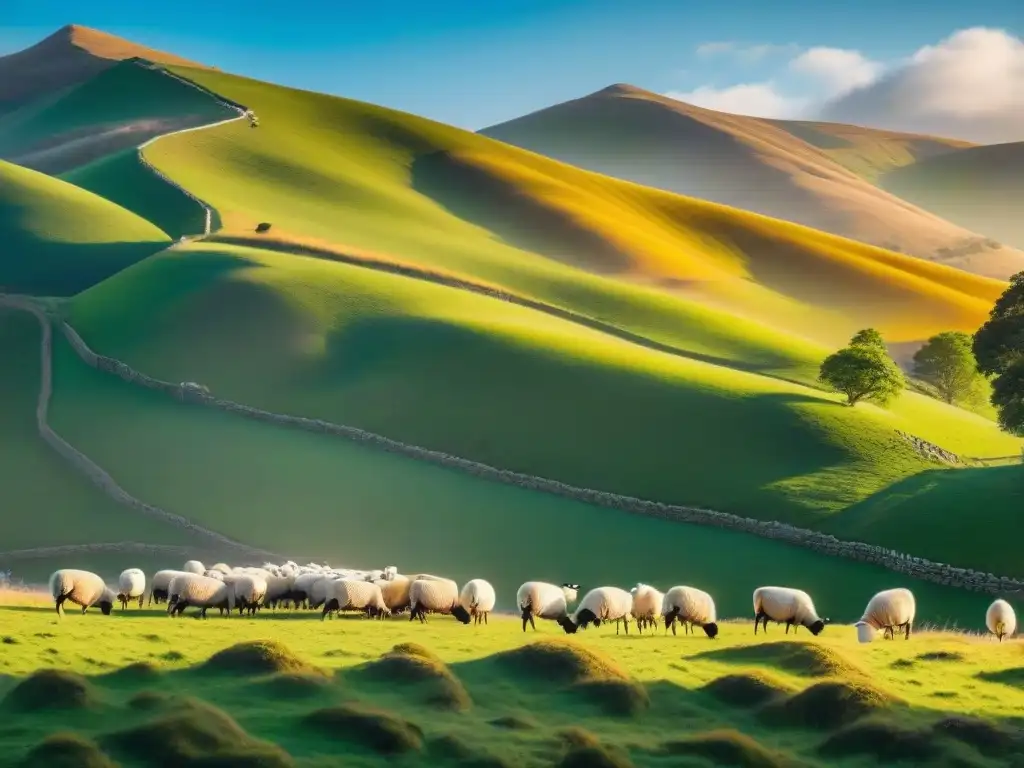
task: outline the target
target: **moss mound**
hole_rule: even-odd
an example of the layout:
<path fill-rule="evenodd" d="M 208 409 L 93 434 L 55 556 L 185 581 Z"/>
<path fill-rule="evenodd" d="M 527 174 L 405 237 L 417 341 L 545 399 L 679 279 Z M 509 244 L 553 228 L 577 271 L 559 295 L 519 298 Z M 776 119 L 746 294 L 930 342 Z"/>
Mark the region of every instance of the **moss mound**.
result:
<path fill-rule="evenodd" d="M 589 680 L 627 680 L 627 674 L 611 660 L 591 650 L 567 641 L 538 641 L 519 648 L 499 653 L 494 658 L 497 663 L 518 677 L 524 677 L 559 684 L 571 684 Z"/>
<path fill-rule="evenodd" d="M 845 681 L 825 681 L 811 686 L 805 690 L 765 706 L 761 711 L 765 721 L 775 725 L 821 729 L 833 729 L 849 724 L 866 715 L 886 709 L 899 700 L 870 685 Z"/>
<path fill-rule="evenodd" d="M 889 664 L 890 668 L 895 669 L 910 669 L 916 667 L 916 662 L 912 660 L 906 659 L 898 659 Z"/>
<path fill-rule="evenodd" d="M 839 759 L 857 756 L 872 756 L 881 760 L 924 762 L 937 758 L 942 751 L 941 747 L 931 735 L 921 730 L 907 728 L 893 723 L 880 721 L 864 721 L 844 728 L 829 736 L 818 748 L 819 753 L 826 757 Z"/>
<path fill-rule="evenodd" d="M 99 699 L 92 685 L 81 675 L 60 670 L 46 669 L 34 673 L 17 684 L 4 698 L 5 707 L 16 711 L 31 712 L 50 710 L 65 710 L 86 709 L 99 705 Z"/>
<path fill-rule="evenodd" d="M 698 654 L 696 658 L 704 658 L 720 662 L 744 665 L 773 667 L 782 671 L 806 677 L 849 676 L 861 674 L 860 668 L 833 650 L 813 643 L 798 641 L 779 641 L 755 645 L 742 646 L 712 650 Z"/>
<path fill-rule="evenodd" d="M 113 733 L 103 738 L 102 743 L 110 751 L 144 762 L 159 754 L 159 765 L 195 768 L 210 766 L 229 766 L 233 768 L 291 768 L 294 764 L 290 756 L 275 745 L 255 739 L 247 733 L 225 712 L 202 702 L 187 700 L 179 705 L 175 710 L 141 725 Z"/>
<path fill-rule="evenodd" d="M 7 645 L 12 645 L 19 644 L 20 641 L 16 638 L 11 636 L 4 636 L 0 639 L 0 643 Z"/>
<path fill-rule="evenodd" d="M 466 710 L 472 706 L 472 700 L 464 686 L 445 663 L 425 649 L 415 644 L 400 644 L 377 660 L 362 667 L 357 673 L 367 679 L 391 685 L 413 686 L 420 689 L 426 703 L 454 711 Z"/>
<path fill-rule="evenodd" d="M 716 765 L 728 765 L 743 768 L 788 768 L 795 764 L 792 758 L 768 749 L 749 736 L 730 729 L 723 729 L 693 735 L 684 739 L 669 740 L 662 743 L 661 752 L 667 755 L 678 756 L 690 756 L 708 759 Z"/>
<path fill-rule="evenodd" d="M 249 675 L 283 673 L 323 674 L 319 669 L 300 658 L 285 646 L 275 641 L 262 640 L 240 643 L 232 646 L 216 653 L 200 666 L 206 672 L 240 675 Z"/>
<path fill-rule="evenodd" d="M 57 733 L 49 736 L 39 744 L 30 750 L 20 764 L 24 768 L 35 768 L 40 765 L 49 768 L 116 768 L 115 763 L 91 740 L 74 733 Z"/>
<path fill-rule="evenodd" d="M 706 684 L 702 690 L 722 702 L 736 707 L 747 708 L 760 706 L 776 700 L 791 692 L 790 688 L 781 682 L 761 673 L 746 673 L 720 677 Z"/>
<path fill-rule="evenodd" d="M 569 691 L 598 708 L 604 714 L 616 717 L 630 717 L 638 715 L 650 708 L 650 698 L 648 692 L 637 682 L 630 680 L 591 679 L 575 683 L 569 687 Z"/>
<path fill-rule="evenodd" d="M 628 756 L 620 751 L 607 748 L 600 745 L 572 747 L 557 764 L 558 768 L 633 768 L 633 763 Z"/>
<path fill-rule="evenodd" d="M 958 652 L 940 650 L 940 651 L 925 652 L 915 657 L 918 661 L 936 661 L 957 662 L 965 660 L 964 655 Z"/>
<path fill-rule="evenodd" d="M 476 756 L 476 751 L 460 737 L 454 734 L 445 734 L 432 740 L 428 746 L 428 752 L 432 758 L 443 760 L 462 761 Z"/>
<path fill-rule="evenodd" d="M 363 708 L 353 705 L 346 704 L 340 706 L 321 709 L 308 714 L 303 721 L 306 725 L 327 736 L 363 746 L 381 754 L 397 754 L 420 750 L 423 745 L 423 732 L 418 726 L 390 712 Z"/>
<path fill-rule="evenodd" d="M 170 701 L 170 697 L 165 694 L 159 692 L 147 690 L 143 690 L 132 696 L 128 703 L 130 708 L 149 711 L 159 709 L 164 706 Z"/>
<path fill-rule="evenodd" d="M 981 672 L 977 674 L 978 678 L 989 682 L 993 682 L 1019 688 L 1024 688 L 1024 667 L 1016 667 L 990 672 Z"/>
<path fill-rule="evenodd" d="M 972 747 L 984 755 L 990 757 L 1008 757 L 1018 753 L 1024 754 L 1024 734 L 1020 730 L 1007 728 L 986 720 L 965 716 L 950 716 L 937 721 L 932 727 L 933 732 L 953 739 Z"/>
<path fill-rule="evenodd" d="M 157 666 L 149 662 L 136 662 L 114 670 L 102 676 L 103 682 L 113 684 L 125 684 L 132 685 L 155 681 L 160 678 L 161 672 Z"/>
<path fill-rule="evenodd" d="M 253 683 L 250 689 L 257 695 L 264 695 L 276 699 L 290 699 L 294 700 L 312 697 L 322 694 L 330 689 L 331 683 L 324 675 L 298 672 L 292 673 L 279 673 Z"/>
<path fill-rule="evenodd" d="M 600 746 L 600 741 L 593 733 L 579 726 L 569 726 L 556 732 L 556 737 L 560 744 L 563 744 L 571 749 L 575 748 L 596 747 Z"/>
<path fill-rule="evenodd" d="M 492 726 L 505 729 L 521 731 L 535 729 L 537 726 L 536 722 L 531 719 L 515 715 L 508 715 L 495 718 L 489 721 Z"/>

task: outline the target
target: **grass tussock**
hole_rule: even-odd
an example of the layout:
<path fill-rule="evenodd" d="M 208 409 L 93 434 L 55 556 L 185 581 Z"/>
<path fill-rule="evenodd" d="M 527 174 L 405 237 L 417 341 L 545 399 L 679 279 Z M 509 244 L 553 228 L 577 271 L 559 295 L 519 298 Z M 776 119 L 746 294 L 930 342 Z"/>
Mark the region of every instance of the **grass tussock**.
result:
<path fill-rule="evenodd" d="M 438 760 L 465 761 L 476 756 L 476 750 L 456 734 L 447 733 L 431 740 L 428 746 L 428 751 L 431 757 Z"/>
<path fill-rule="evenodd" d="M 117 768 L 115 763 L 106 755 L 94 741 L 74 733 L 57 733 L 49 736 L 29 751 L 20 764 L 20 768 L 34 768 L 39 765 L 49 768 Z"/>
<path fill-rule="evenodd" d="M 149 760 L 154 755 L 160 755 L 161 765 L 181 766 L 185 768 L 218 765 L 234 768 L 290 768 L 295 764 L 290 756 L 276 745 L 255 739 L 243 730 L 234 719 L 220 709 L 201 702 L 188 700 L 182 703 L 177 709 L 143 724 L 107 735 L 101 742 L 108 751 L 137 760 Z"/>
<path fill-rule="evenodd" d="M 561 759 L 557 764 L 558 768 L 633 768 L 634 764 L 630 758 L 623 751 L 599 745 L 572 747 Z"/>
<path fill-rule="evenodd" d="M 639 715 L 649 709 L 651 704 L 649 695 L 645 688 L 637 682 L 632 680 L 602 679 L 590 679 L 572 684 L 569 688 L 570 692 L 598 708 L 605 715 L 617 717 L 631 717 Z"/>
<path fill-rule="evenodd" d="M 1019 729 L 1012 729 L 993 722 L 967 716 L 958 715 L 945 717 L 932 725 L 933 733 L 944 736 L 972 747 L 985 756 L 994 758 L 1007 757 L 1017 754 L 1024 754 L 1024 733 Z"/>
<path fill-rule="evenodd" d="M 745 646 L 739 646 L 704 652 L 697 657 L 720 662 L 772 667 L 784 672 L 805 677 L 845 677 L 861 675 L 860 668 L 845 658 L 835 650 L 811 643 L 799 641 L 779 641 Z"/>
<path fill-rule="evenodd" d="M 546 640 L 531 643 L 522 647 L 500 653 L 495 656 L 495 661 L 509 673 L 518 677 L 565 685 L 597 680 L 608 681 L 625 681 L 629 677 L 620 666 L 610 659 L 592 650 L 567 641 Z"/>
<path fill-rule="evenodd" d="M 825 681 L 813 685 L 804 690 L 773 703 L 768 704 L 761 710 L 763 718 L 772 725 L 820 729 L 824 730 L 838 728 L 851 723 L 869 714 L 883 711 L 898 702 L 896 698 L 868 684 L 848 681 Z"/>
<path fill-rule="evenodd" d="M 21 643 L 17 638 L 10 636 L 4 636 L 0 639 L 0 643 L 7 645 L 15 645 Z"/>
<path fill-rule="evenodd" d="M 390 712 L 365 708 L 349 704 L 316 710 L 304 717 L 304 723 L 324 735 L 359 745 L 381 754 L 398 754 L 422 750 L 424 733 L 418 726 Z"/>
<path fill-rule="evenodd" d="M 748 708 L 761 706 L 778 699 L 791 692 L 791 688 L 783 683 L 761 672 L 728 675 L 717 678 L 706 684 L 702 690 L 722 702 L 735 707 Z"/>
<path fill-rule="evenodd" d="M 420 688 L 427 703 L 453 711 L 462 711 L 472 707 L 472 699 L 462 683 L 445 663 L 426 649 L 414 643 L 403 643 L 395 646 L 380 658 L 364 666 L 358 673 L 370 680 L 391 685 L 414 686 Z"/>
<path fill-rule="evenodd" d="M 579 749 L 600 746 L 600 741 L 596 735 L 589 731 L 579 726 L 570 726 L 556 731 L 556 737 L 559 743 L 571 749 Z"/>
<path fill-rule="evenodd" d="M 37 712 L 49 710 L 79 710 L 92 708 L 99 705 L 100 700 L 93 686 L 81 675 L 61 670 L 44 669 L 34 673 L 17 684 L 4 698 L 4 705 L 6 709 L 23 712 Z"/>
<path fill-rule="evenodd" d="M 489 721 L 492 726 L 509 730 L 521 731 L 537 729 L 537 724 L 533 719 L 515 715 L 507 715 L 495 718 Z"/>
<path fill-rule="evenodd" d="M 909 728 L 893 722 L 872 720 L 852 724 L 830 735 L 819 746 L 818 751 L 824 757 L 835 759 L 869 756 L 886 761 L 926 762 L 937 758 L 943 749 L 931 735 L 920 729 Z"/>
<path fill-rule="evenodd" d="M 307 698 L 322 694 L 330 688 L 331 683 L 324 675 L 299 672 L 292 673 L 279 673 L 253 683 L 251 689 L 255 695 L 268 696 L 274 699 L 289 699 L 293 700 Z"/>
<path fill-rule="evenodd" d="M 669 740 L 662 743 L 660 751 L 666 755 L 679 756 L 689 756 L 707 759 L 717 765 L 737 766 L 741 768 L 790 768 L 797 763 L 789 756 L 768 749 L 751 737 L 730 729 L 721 729 L 692 735 L 686 738 Z"/>
<path fill-rule="evenodd" d="M 275 641 L 261 640 L 236 644 L 216 653 L 200 666 L 202 671 L 238 675 L 250 675 L 284 673 L 323 674 L 320 670 L 299 657 L 284 645 Z"/>
<path fill-rule="evenodd" d="M 960 662 L 965 659 L 964 655 L 959 652 L 943 650 L 932 651 L 919 654 L 916 659 L 922 661 L 927 661 Z"/>
<path fill-rule="evenodd" d="M 128 705 L 132 709 L 151 711 L 159 709 L 167 705 L 171 698 L 164 693 L 148 690 L 144 690 L 137 693 L 129 699 Z"/>
<path fill-rule="evenodd" d="M 101 680 L 106 683 L 117 684 L 135 685 L 153 682 L 159 679 L 161 675 L 159 668 L 150 662 L 140 661 L 116 669 L 102 676 Z"/>

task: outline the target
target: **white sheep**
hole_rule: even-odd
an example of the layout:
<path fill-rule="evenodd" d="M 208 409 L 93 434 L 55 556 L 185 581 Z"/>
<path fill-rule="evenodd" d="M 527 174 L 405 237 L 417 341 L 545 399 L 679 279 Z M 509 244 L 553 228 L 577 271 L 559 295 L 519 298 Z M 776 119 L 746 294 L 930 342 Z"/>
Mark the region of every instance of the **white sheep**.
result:
<path fill-rule="evenodd" d="M 323 571 L 304 572 L 295 578 L 289 598 L 296 607 L 306 607 L 309 602 L 313 585 L 325 577 Z"/>
<path fill-rule="evenodd" d="M 188 573 L 184 571 L 169 569 L 157 571 L 150 580 L 148 607 L 154 603 L 159 604 L 168 600 L 169 596 L 168 592 L 170 584 L 174 577 Z"/>
<path fill-rule="evenodd" d="M 579 584 L 564 583 L 560 586 L 546 582 L 529 581 L 522 584 L 517 591 L 517 606 L 521 612 L 522 628 L 525 633 L 528 621 L 532 628 L 536 630 L 534 617 L 556 621 L 564 629 L 568 620 L 568 605 L 577 599 Z"/>
<path fill-rule="evenodd" d="M 639 583 L 630 590 L 632 597 L 632 607 L 631 612 L 637 623 L 638 630 L 642 633 L 643 628 L 648 625 L 654 627 L 657 623 L 657 618 L 661 613 L 664 596 L 660 591 L 650 585 Z"/>
<path fill-rule="evenodd" d="M 459 602 L 460 593 L 457 583 L 449 579 L 438 578 L 419 578 L 413 581 L 410 587 L 410 621 L 419 618 L 422 624 L 426 622 L 426 613 L 430 612 L 451 615 L 464 624 L 469 624 L 471 619 L 469 613 Z"/>
<path fill-rule="evenodd" d="M 381 578 L 389 581 L 394 579 L 398 572 L 397 566 L 386 566 L 383 570 L 383 574 Z"/>
<path fill-rule="evenodd" d="M 201 575 L 205 573 L 206 569 L 202 562 L 195 560 L 189 560 L 182 566 L 181 572 L 190 573 Z"/>
<path fill-rule="evenodd" d="M 821 619 L 817 614 L 811 597 L 804 591 L 787 587 L 765 586 L 756 589 L 753 594 L 753 604 L 755 615 L 755 636 L 760 622 L 767 632 L 767 623 L 769 619 L 777 623 L 785 623 L 787 635 L 791 626 L 805 626 L 815 636 L 819 634 L 829 622 L 829 619 Z"/>
<path fill-rule="evenodd" d="M 368 617 L 381 617 L 389 615 L 390 611 L 383 597 L 380 587 L 375 583 L 359 579 L 338 579 L 327 582 L 326 593 L 321 619 L 325 619 L 327 615 L 336 611 L 365 611 Z"/>
<path fill-rule="evenodd" d="M 617 587 L 603 586 L 591 590 L 585 594 L 572 618 L 562 625 L 565 632 L 571 634 L 576 632 L 579 627 L 585 629 L 592 623 L 596 628 L 603 622 L 616 621 L 616 634 L 619 634 L 619 623 L 624 622 L 627 635 L 633 600 L 631 593 Z"/>
<path fill-rule="evenodd" d="M 208 570 L 219 571 L 224 574 L 230 574 L 232 571 L 232 567 L 222 562 L 218 562 L 210 567 Z"/>
<path fill-rule="evenodd" d="M 496 594 L 492 584 L 482 579 L 473 579 L 466 583 L 460 593 L 460 603 L 469 613 L 475 624 L 488 623 L 488 615 L 494 608 L 496 601 Z"/>
<path fill-rule="evenodd" d="M 986 614 L 986 625 L 989 631 L 997 637 L 1000 642 L 1006 637 L 1012 637 L 1016 630 L 1016 617 L 1013 607 L 1006 601 L 1002 599 L 997 599 L 988 608 Z"/>
<path fill-rule="evenodd" d="M 400 613 L 410 607 L 410 588 L 413 581 L 406 576 L 395 573 L 391 579 L 383 578 L 372 582 L 380 588 L 385 603 L 392 615 Z"/>
<path fill-rule="evenodd" d="M 664 617 L 666 634 L 670 627 L 674 636 L 676 633 L 676 620 L 682 623 L 686 632 L 690 634 L 693 625 L 700 626 L 709 638 L 715 639 L 719 631 L 715 603 L 710 594 L 701 590 L 687 586 L 676 586 L 669 589 L 664 596 L 660 613 Z"/>
<path fill-rule="evenodd" d="M 905 639 L 909 639 L 913 622 L 916 614 L 916 601 L 911 591 L 903 587 L 880 591 L 871 598 L 861 618 L 855 625 L 858 635 L 858 640 L 863 643 L 871 642 L 878 631 L 883 631 L 884 635 L 892 639 L 897 629 L 905 630 Z"/>
<path fill-rule="evenodd" d="M 98 606 L 103 615 L 110 615 L 115 599 L 114 591 L 109 589 L 101 577 L 92 572 L 75 569 L 60 569 L 52 574 L 49 580 L 50 591 L 55 601 L 55 607 L 59 616 L 63 613 L 63 604 L 68 600 L 82 607 L 83 615 L 91 606 Z"/>
<path fill-rule="evenodd" d="M 255 574 L 244 574 L 234 579 L 233 584 L 236 605 L 240 615 L 247 610 L 250 616 L 254 615 L 260 607 L 264 603 L 268 586 L 267 582 L 262 576 Z"/>
<path fill-rule="evenodd" d="M 235 594 L 233 585 L 201 575 L 193 574 L 183 574 L 173 579 L 169 587 L 168 613 L 172 616 L 181 615 L 185 608 L 192 606 L 200 608 L 199 618 L 205 619 L 207 610 L 212 607 L 227 611 L 229 617 L 235 606 Z"/>
<path fill-rule="evenodd" d="M 294 578 L 290 576 L 278 575 L 280 576 L 271 576 L 265 580 L 267 583 L 267 591 L 264 599 L 264 603 L 275 610 L 279 603 L 287 599 L 293 587 Z"/>
<path fill-rule="evenodd" d="M 137 598 L 138 600 L 139 608 L 143 608 L 146 584 L 146 578 L 143 571 L 136 568 L 124 570 L 119 576 L 118 585 L 119 589 L 117 597 L 122 606 L 122 610 L 126 609 L 128 602 Z"/>
<path fill-rule="evenodd" d="M 212 578 L 221 581 L 225 581 L 225 576 L 230 575 L 220 570 L 208 569 L 202 574 L 196 574 L 198 575 L 202 575 L 208 578 Z"/>

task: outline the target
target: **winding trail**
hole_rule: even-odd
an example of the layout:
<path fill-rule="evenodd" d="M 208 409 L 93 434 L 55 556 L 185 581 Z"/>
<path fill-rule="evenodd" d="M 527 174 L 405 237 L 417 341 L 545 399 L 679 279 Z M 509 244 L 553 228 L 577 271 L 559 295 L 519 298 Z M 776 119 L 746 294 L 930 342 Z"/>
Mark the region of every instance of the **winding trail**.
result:
<path fill-rule="evenodd" d="M 26 297 L 0 294 L 0 306 L 31 313 L 39 322 L 42 334 L 40 348 L 40 388 L 36 409 L 36 422 L 40 437 L 97 487 L 117 502 L 167 523 L 183 528 L 209 540 L 212 548 L 228 548 L 251 557 L 270 558 L 282 558 L 279 554 L 253 547 L 201 526 L 182 516 L 145 503 L 126 492 L 107 472 L 61 437 L 48 425 L 48 408 L 52 394 L 52 325 L 46 313 L 35 303 Z M 0 552 L 0 556 L 11 557 L 40 556 L 37 549 Z M 67 545 L 58 551 L 85 551 L 99 545 L 86 544 L 82 545 Z M 122 546 L 158 547 L 126 541 Z M 46 552 L 55 548 L 40 548 Z"/>

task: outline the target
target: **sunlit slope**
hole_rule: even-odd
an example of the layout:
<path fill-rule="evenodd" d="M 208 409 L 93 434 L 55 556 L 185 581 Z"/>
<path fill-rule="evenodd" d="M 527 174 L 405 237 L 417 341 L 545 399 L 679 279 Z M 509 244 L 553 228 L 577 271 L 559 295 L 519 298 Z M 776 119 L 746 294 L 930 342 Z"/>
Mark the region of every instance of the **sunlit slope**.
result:
<path fill-rule="evenodd" d="M 723 357 L 666 355 L 537 311 L 423 281 L 318 259 L 212 244 L 194 244 L 150 259 L 74 299 L 69 318 L 90 345 L 164 379 L 200 381 L 222 396 L 278 412 L 319 417 L 500 467 L 609 491 L 772 518 L 808 521 L 836 512 L 928 466 L 893 434 L 897 427 L 967 455 L 1006 455 L 1019 450 L 1019 441 L 1000 434 L 992 422 L 909 392 L 890 412 L 869 406 L 848 409 L 835 397 L 801 385 L 731 368 Z"/>
<path fill-rule="evenodd" d="M 249 234 L 259 220 L 273 223 L 270 237 L 307 239 L 365 250 L 468 275 L 558 304 L 581 278 L 571 265 L 608 276 L 657 283 L 744 317 L 835 345 L 864 324 L 877 326 L 893 341 L 912 341 L 951 327 L 974 331 L 1003 287 L 1001 283 L 773 220 L 590 173 L 476 135 L 416 117 L 357 102 L 283 88 L 220 73 L 179 70 L 208 87 L 256 110 L 262 121 L 258 130 L 235 124 L 163 139 L 146 150 L 149 160 L 219 209 L 228 233 Z"/>
<path fill-rule="evenodd" d="M 194 88 L 160 72 L 151 70 L 132 62 L 120 62 L 41 107 L 34 103 L 0 118 L 0 157 L 49 173 L 60 173 L 121 149 L 136 146 L 153 136 L 191 126 L 215 122 L 236 114 Z"/>
<path fill-rule="evenodd" d="M 50 96 L 79 84 L 110 68 L 122 60 L 138 57 L 157 62 L 202 66 L 178 56 L 139 45 L 113 35 L 87 27 L 72 24 L 63 27 L 38 43 L 26 49 L 0 57 L 0 114 L 20 105 Z"/>
<path fill-rule="evenodd" d="M 881 175 L 889 171 L 974 145 L 961 140 L 838 123 L 794 120 L 765 120 L 817 148 L 835 162 L 871 182 L 876 182 Z"/>
<path fill-rule="evenodd" d="M 1002 242 L 1018 247 L 1024 247 L 1024 222 L 1020 213 L 1024 207 L 1024 143 L 1018 142 L 976 147 L 929 159 L 886 174 L 880 181 L 884 187 L 927 209 Z"/>
<path fill-rule="evenodd" d="M 887 166 L 881 159 L 867 159 L 890 150 L 879 137 L 864 137 L 866 130 L 850 128 L 851 135 L 840 135 L 838 125 L 827 134 L 816 124 L 771 121 L 702 109 L 628 85 L 616 85 L 579 99 L 559 104 L 481 131 L 485 135 L 601 173 L 799 223 L 861 241 L 1003 279 L 1024 266 L 1024 253 L 1004 247 L 989 248 L 981 237 L 878 188 L 831 156 L 850 144 L 856 147 L 845 161 Z M 973 260 L 944 256 L 938 249 L 970 246 Z"/>
<path fill-rule="evenodd" d="M 33 315 L 0 306 L 0 421 L 0 465 L 3 477 L 0 487 L 0 552 L 52 546 L 125 541 L 179 545 L 195 544 L 194 538 L 181 529 L 159 522 L 117 504 L 103 494 L 44 443 L 36 431 L 35 412 L 40 382 L 40 325 Z M 0 570 L 11 567 L 18 571 L 20 567 L 0 557 Z"/>
<path fill-rule="evenodd" d="M 67 296 L 81 291 L 162 248 L 170 240 L 164 232 L 133 213 L 89 192 L 43 174 L 0 161 L 0 292 Z"/>

